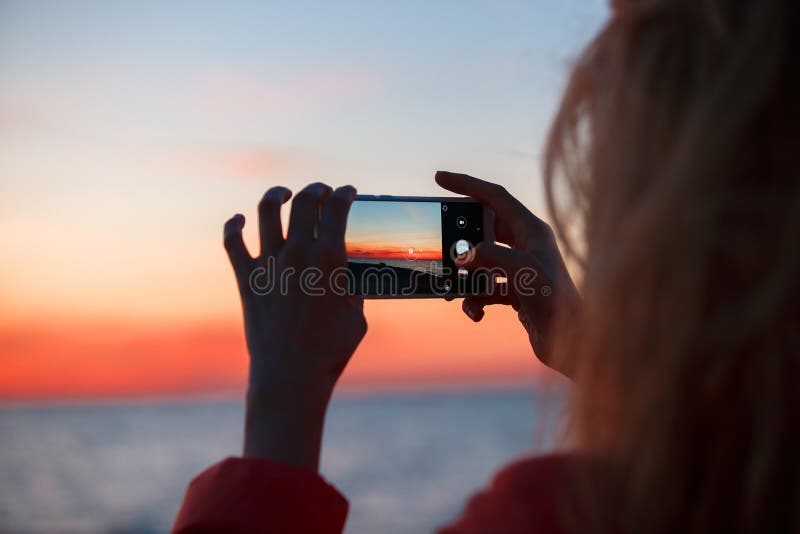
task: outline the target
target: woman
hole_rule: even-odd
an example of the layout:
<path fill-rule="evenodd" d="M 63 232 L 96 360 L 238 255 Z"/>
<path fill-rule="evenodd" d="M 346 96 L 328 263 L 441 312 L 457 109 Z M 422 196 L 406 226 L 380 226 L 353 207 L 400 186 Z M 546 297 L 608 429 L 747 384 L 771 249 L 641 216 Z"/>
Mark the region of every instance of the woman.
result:
<path fill-rule="evenodd" d="M 613 17 L 578 61 L 551 132 L 545 156 L 546 185 L 556 232 L 585 269 L 580 297 L 572 284 L 550 229 L 499 186 L 459 174 L 437 173 L 437 182 L 448 190 L 476 198 L 496 211 L 498 240 L 513 248 L 484 243 L 460 262 L 466 267 L 535 268 L 553 292 L 552 296 L 465 298 L 463 310 L 477 322 L 489 303 L 514 305 L 539 358 L 573 379 L 567 440 L 572 453 L 531 459 L 502 470 L 489 489 L 473 498 L 457 521 L 442 532 L 800 532 L 800 463 L 794 457 L 800 449 L 798 377 L 800 369 L 800 185 L 792 159 L 800 151 L 797 10 L 790 0 L 631 0 L 612 2 Z M 287 239 L 282 237 L 279 208 L 291 195 L 283 188 L 269 189 L 260 205 L 261 256 L 252 259 L 240 238 L 244 219 L 238 214 L 225 225 L 225 242 L 241 289 L 250 362 L 244 457 L 219 463 L 191 482 L 175 531 L 341 532 L 348 502 L 317 474 L 323 419 L 334 384 L 367 329 L 360 302 L 346 296 L 310 297 L 297 290 L 257 297 L 248 288 L 248 273 L 272 256 L 279 268 L 316 266 L 326 272 L 345 264 L 343 239 L 348 208 L 356 191 L 311 184 L 294 198 Z"/>

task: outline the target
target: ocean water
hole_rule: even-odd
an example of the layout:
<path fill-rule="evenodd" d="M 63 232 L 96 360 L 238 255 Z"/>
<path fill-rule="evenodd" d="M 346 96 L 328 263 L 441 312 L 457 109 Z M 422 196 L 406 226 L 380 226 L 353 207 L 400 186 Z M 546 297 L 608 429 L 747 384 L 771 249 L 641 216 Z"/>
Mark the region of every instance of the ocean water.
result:
<path fill-rule="evenodd" d="M 220 402 L 58 407 L 0 407 L 0 532 L 164 532 L 169 529 L 191 477 L 222 458 L 240 453 L 243 410 L 240 402 Z M 488 484 L 494 471 L 516 457 L 534 452 L 536 422 L 544 407 L 554 405 L 532 391 L 367 396 L 335 398 L 331 404 L 323 446 L 321 470 L 324 476 L 348 497 L 351 506 L 346 533 L 389 533 L 428 532 L 456 517 L 470 494 Z"/>
<path fill-rule="evenodd" d="M 443 261 L 429 260 L 399 259 L 393 258 L 384 259 L 378 258 L 348 258 L 348 262 L 377 266 L 382 265 L 387 267 L 412 270 L 432 274 L 436 276 L 443 276 Z"/>

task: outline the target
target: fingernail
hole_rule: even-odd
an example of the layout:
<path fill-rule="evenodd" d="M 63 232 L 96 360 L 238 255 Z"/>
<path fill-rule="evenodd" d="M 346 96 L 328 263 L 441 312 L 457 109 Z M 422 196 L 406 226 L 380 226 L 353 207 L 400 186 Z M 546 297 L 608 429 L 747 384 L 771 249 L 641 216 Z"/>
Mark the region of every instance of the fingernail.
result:
<path fill-rule="evenodd" d="M 466 263 L 468 258 L 468 254 L 467 253 L 463 253 L 458 255 L 457 255 L 454 260 L 456 264 L 462 265 Z"/>
<path fill-rule="evenodd" d="M 467 311 L 467 315 L 474 321 L 476 321 L 476 315 L 477 317 L 476 311 L 472 308 L 468 308 Z"/>

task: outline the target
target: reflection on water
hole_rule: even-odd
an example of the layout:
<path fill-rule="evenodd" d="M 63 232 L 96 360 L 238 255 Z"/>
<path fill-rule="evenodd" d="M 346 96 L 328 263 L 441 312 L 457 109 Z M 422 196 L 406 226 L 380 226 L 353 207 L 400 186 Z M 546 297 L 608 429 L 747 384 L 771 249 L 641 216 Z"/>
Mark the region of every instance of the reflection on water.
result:
<path fill-rule="evenodd" d="M 117 406 L 0 409 L 0 532 L 164 532 L 171 524 L 189 479 L 209 464 L 240 451 L 242 408 L 238 402 Z M 339 398 L 332 402 L 326 430 L 322 462 L 322 473 L 349 498 L 351 505 L 346 531 L 350 533 L 375 532 L 426 532 L 457 514 L 467 496 L 488 482 L 493 471 L 532 446 L 535 416 L 542 402 L 529 392 L 493 392 L 485 393 Z"/>

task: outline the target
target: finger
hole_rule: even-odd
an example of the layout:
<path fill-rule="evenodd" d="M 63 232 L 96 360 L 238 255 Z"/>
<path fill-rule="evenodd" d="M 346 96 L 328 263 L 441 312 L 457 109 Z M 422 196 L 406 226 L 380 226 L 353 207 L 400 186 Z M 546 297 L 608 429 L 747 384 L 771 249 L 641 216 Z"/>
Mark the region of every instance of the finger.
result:
<path fill-rule="evenodd" d="M 275 255 L 283 243 L 283 238 L 281 218 L 281 206 L 291 198 L 292 192 L 288 189 L 281 186 L 273 187 L 266 191 L 260 202 L 258 207 L 261 256 L 269 254 Z"/>
<path fill-rule="evenodd" d="M 314 233 L 317 221 L 319 217 L 319 209 L 320 203 L 331 193 L 331 188 L 325 184 L 319 183 L 313 183 L 306 187 L 296 195 L 292 203 L 287 240 L 311 240 L 315 237 Z"/>
<path fill-rule="evenodd" d="M 356 194 L 356 189 L 352 186 L 347 185 L 336 189 L 325 201 L 323 207 L 320 225 L 318 231 L 318 238 L 327 241 L 338 246 L 344 246 L 344 241 L 347 219 L 349 211 Z"/>
<path fill-rule="evenodd" d="M 462 310 L 472 321 L 477 322 L 481 321 L 485 314 L 483 306 L 477 303 L 471 302 L 465 298 L 462 304 Z"/>
<path fill-rule="evenodd" d="M 460 268 L 474 270 L 480 268 L 499 270 L 498 276 L 512 277 L 519 270 L 525 268 L 537 269 L 538 265 L 534 257 L 523 251 L 505 247 L 490 242 L 482 242 L 467 252 L 456 257 L 453 262 Z"/>
<path fill-rule="evenodd" d="M 355 295 L 349 297 L 351 303 L 358 309 L 363 311 L 364 304 L 364 300 L 365 300 L 363 296 Z"/>
<path fill-rule="evenodd" d="M 478 297 L 467 297 L 462 302 L 462 310 L 473 322 L 480 322 L 483 318 L 485 314 L 484 310 L 485 302 Z"/>
<path fill-rule="evenodd" d="M 490 295 L 470 296 L 465 298 L 462 304 L 462 311 L 475 322 L 479 322 L 484 316 L 484 307 L 490 305 L 503 305 L 512 306 L 515 310 L 519 308 L 519 303 L 516 297 L 513 293 L 497 293 Z"/>
<path fill-rule="evenodd" d="M 240 214 L 236 214 L 224 224 L 224 245 L 229 257 L 231 263 L 237 275 L 246 270 L 252 261 L 252 259 L 243 241 L 242 232 L 245 222 L 244 216 Z"/>
<path fill-rule="evenodd" d="M 445 171 L 437 171 L 435 177 L 436 182 L 442 187 L 454 193 L 469 196 L 489 206 L 497 212 L 510 216 L 519 215 L 526 215 L 531 212 L 500 185 L 486 181 L 464 174 Z"/>
<path fill-rule="evenodd" d="M 526 246 L 529 239 L 545 237 L 549 227 L 540 219 L 534 215 L 518 200 L 514 197 L 502 186 L 464 174 L 445 171 L 437 171 L 435 177 L 436 182 L 442 187 L 452 192 L 471 197 L 492 209 L 500 222 L 507 221 L 516 244 L 522 247 Z"/>

